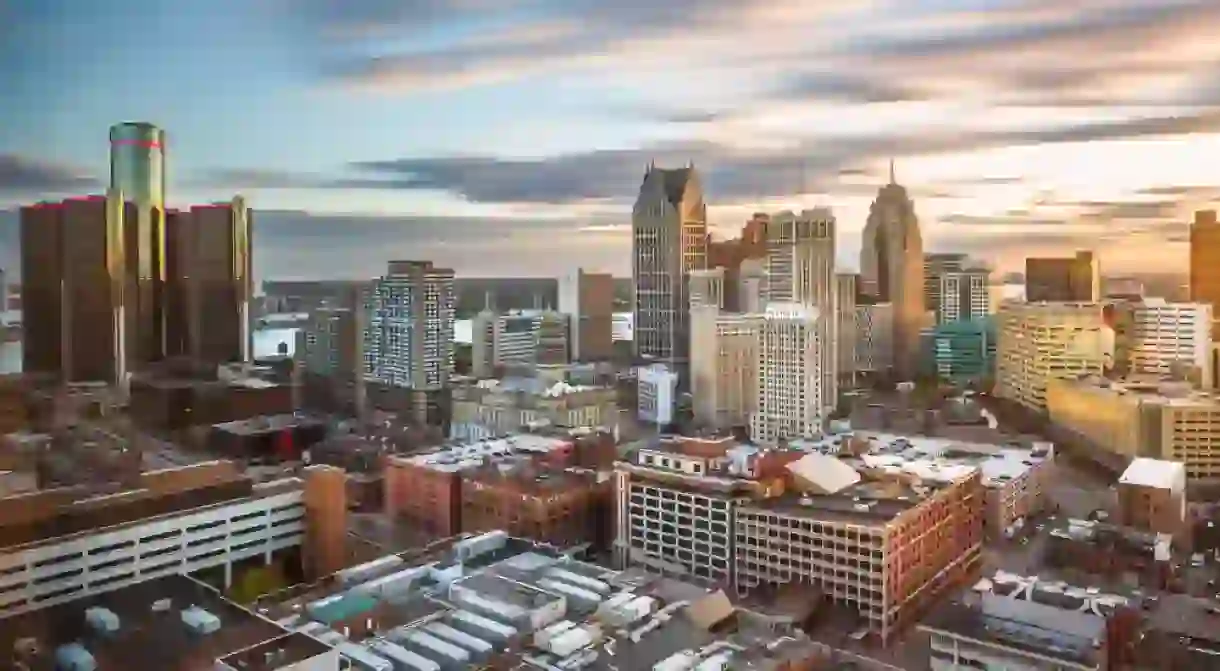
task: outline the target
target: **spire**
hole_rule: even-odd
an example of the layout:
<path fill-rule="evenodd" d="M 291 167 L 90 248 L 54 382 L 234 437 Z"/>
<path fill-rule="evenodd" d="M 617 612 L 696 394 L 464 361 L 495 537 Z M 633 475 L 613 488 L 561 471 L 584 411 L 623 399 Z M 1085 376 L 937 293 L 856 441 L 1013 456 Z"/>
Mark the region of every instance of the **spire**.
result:
<path fill-rule="evenodd" d="M 892 157 L 889 162 L 889 184 L 893 185 L 897 183 L 895 175 L 895 162 Z"/>

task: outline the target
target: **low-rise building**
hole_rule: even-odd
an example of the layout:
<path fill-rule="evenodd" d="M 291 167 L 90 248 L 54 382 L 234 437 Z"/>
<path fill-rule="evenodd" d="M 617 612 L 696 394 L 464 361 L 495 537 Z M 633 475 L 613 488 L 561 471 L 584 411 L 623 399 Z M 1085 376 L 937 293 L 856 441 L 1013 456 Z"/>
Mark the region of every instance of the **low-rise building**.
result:
<path fill-rule="evenodd" d="M 617 391 L 611 386 L 572 385 L 562 381 L 552 382 L 539 378 L 506 378 L 501 380 L 489 379 L 455 385 L 451 390 L 452 406 L 451 438 L 460 441 L 472 441 L 510 434 L 531 426 L 547 426 L 573 428 L 614 428 L 618 419 Z"/>
<path fill-rule="evenodd" d="M 1188 383 L 1157 380 L 1131 380 L 1117 381 L 1092 377 L 1075 380 L 1057 380 L 1047 387 L 1047 401 L 1051 420 L 1058 427 L 1084 439 L 1092 448 L 1129 458 L 1142 457 L 1182 463 L 1191 483 L 1213 483 L 1220 480 L 1220 396 L 1195 389 Z"/>
<path fill-rule="evenodd" d="M 1116 488 L 1118 497 L 1118 523 L 1141 531 L 1177 536 L 1187 530 L 1186 471 L 1182 463 L 1143 458 L 1133 460 L 1119 479 Z"/>
<path fill-rule="evenodd" d="M 1055 517 L 1044 523 L 1049 531 L 1045 546 L 1044 561 L 1049 568 L 1086 574 L 1111 583 L 1133 582 L 1155 592 L 1168 589 L 1175 583 L 1177 573 L 1173 558 L 1173 538 L 1168 534 L 1154 534 L 1097 520 L 1085 520 Z"/>

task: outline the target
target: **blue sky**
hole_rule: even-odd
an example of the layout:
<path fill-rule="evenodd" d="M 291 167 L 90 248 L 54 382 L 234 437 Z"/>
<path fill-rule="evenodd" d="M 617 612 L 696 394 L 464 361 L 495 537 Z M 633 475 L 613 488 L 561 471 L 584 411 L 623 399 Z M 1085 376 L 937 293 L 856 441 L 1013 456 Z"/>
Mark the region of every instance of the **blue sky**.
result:
<path fill-rule="evenodd" d="M 260 212 L 263 276 L 370 276 L 388 256 L 429 256 L 468 275 L 553 275 L 575 265 L 626 273 L 630 203 L 645 165 L 694 163 L 704 172 L 713 225 L 728 235 L 752 212 L 827 205 L 840 217 L 842 261 L 853 267 L 865 211 L 892 155 L 915 197 L 930 247 L 974 252 L 1009 270 L 1028 254 L 1096 247 L 1108 269 L 1181 268 L 1183 233 L 1191 211 L 1220 197 L 1215 160 L 1220 148 L 1220 3 L 1207 0 L 624 0 L 0 0 L 0 92 L 6 130 L 0 134 L 0 207 L 99 189 L 106 172 L 106 128 L 119 120 L 151 120 L 169 132 L 170 200 L 176 206 L 245 194 Z"/>

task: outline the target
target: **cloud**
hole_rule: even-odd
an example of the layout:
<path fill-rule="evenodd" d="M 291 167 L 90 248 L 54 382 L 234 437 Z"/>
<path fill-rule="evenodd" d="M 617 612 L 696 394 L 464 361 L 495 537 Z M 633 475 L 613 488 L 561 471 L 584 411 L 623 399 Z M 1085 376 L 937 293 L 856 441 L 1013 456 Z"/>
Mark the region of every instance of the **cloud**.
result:
<path fill-rule="evenodd" d="M 7 193 L 23 195 L 32 193 L 43 194 L 55 194 L 70 193 L 78 190 L 94 188 L 100 185 L 100 180 L 84 175 L 70 167 L 40 161 L 32 158 L 11 154 L 0 154 L 0 193 Z"/>

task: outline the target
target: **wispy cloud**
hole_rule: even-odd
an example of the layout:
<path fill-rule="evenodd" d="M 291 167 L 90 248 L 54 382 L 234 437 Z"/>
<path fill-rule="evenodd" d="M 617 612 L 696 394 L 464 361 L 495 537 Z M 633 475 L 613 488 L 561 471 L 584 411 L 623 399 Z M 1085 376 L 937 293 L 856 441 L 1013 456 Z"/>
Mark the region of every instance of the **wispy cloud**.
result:
<path fill-rule="evenodd" d="M 56 194 L 72 192 L 76 190 L 99 187 L 100 181 L 75 168 L 12 154 L 0 154 L 0 193 L 27 194 L 31 193 Z"/>

